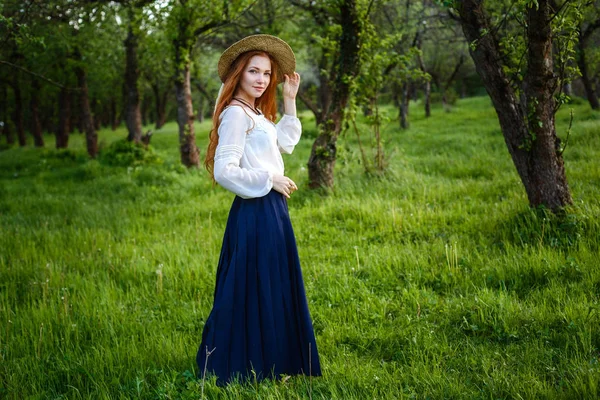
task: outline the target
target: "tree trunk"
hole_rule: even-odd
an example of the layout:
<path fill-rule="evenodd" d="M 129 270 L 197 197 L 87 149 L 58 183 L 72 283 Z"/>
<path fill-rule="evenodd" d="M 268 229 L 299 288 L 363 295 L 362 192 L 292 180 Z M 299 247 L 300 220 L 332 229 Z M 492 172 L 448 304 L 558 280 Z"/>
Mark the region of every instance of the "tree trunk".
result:
<path fill-rule="evenodd" d="M 452 73 L 445 83 L 442 92 L 442 100 L 443 108 L 446 112 L 450 112 L 451 108 L 449 104 L 447 95 L 448 91 L 457 77 L 460 70 L 465 60 L 465 57 L 462 53 Z"/>
<path fill-rule="evenodd" d="M 71 135 L 77 129 L 79 133 L 83 133 L 83 128 L 82 124 L 81 113 L 76 111 L 81 109 L 80 98 L 80 94 L 75 91 L 71 92 L 71 98 L 70 100 L 71 104 L 71 108 L 75 111 L 70 113 L 70 121 L 69 125 Z"/>
<path fill-rule="evenodd" d="M 463 99 L 467 97 L 467 85 L 466 80 L 464 77 L 462 80 L 461 78 L 460 98 Z"/>
<path fill-rule="evenodd" d="M 198 103 L 198 108 L 197 115 L 196 117 L 198 122 L 201 123 L 204 121 L 205 117 L 205 106 L 206 102 L 205 99 L 200 99 Z"/>
<path fill-rule="evenodd" d="M 17 75 L 12 85 L 14 96 L 15 106 L 13 114 L 13 120 L 17 133 L 18 141 L 20 146 L 26 146 L 26 137 L 24 127 L 23 115 L 22 102 L 21 89 L 19 80 Z"/>
<path fill-rule="evenodd" d="M 166 102 L 168 93 L 166 90 L 161 96 L 161 94 L 157 84 L 154 92 L 155 96 L 156 108 L 156 118 L 155 129 L 159 129 L 163 127 L 166 121 Z M 155 86 L 153 84 L 153 91 Z"/>
<path fill-rule="evenodd" d="M 573 95 L 573 90 L 571 82 L 569 82 L 564 84 L 563 89 L 564 94 L 570 97 L 574 96 Z"/>
<path fill-rule="evenodd" d="M 112 119 L 111 106 L 110 102 L 104 102 L 103 105 L 102 109 L 102 113 L 101 124 L 103 128 L 107 128 L 111 126 L 112 124 Z"/>
<path fill-rule="evenodd" d="M 598 98 L 594 90 L 592 80 L 590 79 L 589 72 L 587 67 L 585 49 L 585 41 L 580 33 L 579 39 L 577 43 L 578 52 L 577 57 L 577 63 L 581 74 L 581 78 L 583 83 L 587 99 L 592 109 L 596 110 L 600 110 L 600 103 Z"/>
<path fill-rule="evenodd" d="M 331 189 L 334 185 L 334 171 L 336 160 L 336 155 L 337 149 L 336 144 L 340 129 L 340 121 L 339 114 L 330 114 L 328 120 L 321 125 L 321 132 L 313 144 L 308 163 L 309 187 L 313 189 L 322 187 Z"/>
<path fill-rule="evenodd" d="M 428 118 L 431 116 L 431 83 L 430 79 L 426 79 L 424 86 L 424 101 L 425 117 Z M 425 74 L 427 73 L 423 60 L 422 55 L 422 32 L 419 31 L 418 30 L 414 40 L 414 44 L 419 51 L 417 54 L 417 59 L 420 70 Z M 410 5 L 407 1 L 407 7 Z M 408 12 L 407 17 L 408 19 Z"/>
<path fill-rule="evenodd" d="M 328 87 L 332 87 L 331 110 L 323 108 L 324 116 L 321 127 L 321 132 L 313 144 L 308 164 L 309 182 L 309 188 L 317 188 L 321 187 L 332 188 L 334 184 L 334 170 L 336 158 L 336 142 L 341 130 L 344 117 L 344 112 L 351 93 L 350 86 L 352 78 L 356 77 L 360 69 L 360 61 L 359 54 L 361 43 L 359 39 L 361 31 L 361 27 L 356 7 L 356 0 L 344 0 L 340 7 L 342 32 L 339 44 L 339 55 L 334 62 L 334 80 Z"/>
<path fill-rule="evenodd" d="M 148 104 L 147 97 L 143 96 L 142 95 L 141 108 L 141 113 L 140 111 L 142 127 L 148 125 L 148 114 L 147 116 L 148 110 Z"/>
<path fill-rule="evenodd" d="M 2 131 L 4 136 L 6 137 L 6 141 L 8 145 L 12 145 L 15 143 L 15 139 L 13 133 L 11 129 L 10 123 L 6 119 L 4 122 L 3 129 Z"/>
<path fill-rule="evenodd" d="M 194 124 L 195 116 L 194 118 L 191 92 L 190 71 L 190 67 L 189 62 L 184 64 L 177 74 L 175 86 L 176 86 L 176 95 L 178 111 L 178 118 L 180 151 L 181 161 L 186 167 L 199 166 L 199 154 L 195 139 Z"/>
<path fill-rule="evenodd" d="M 2 128 L 2 133 L 6 138 L 6 142 L 10 145 L 14 144 L 15 139 L 10 128 L 7 96 L 7 89 L 6 85 L 2 82 L 0 82 L 0 119 L 3 123 Z"/>
<path fill-rule="evenodd" d="M 399 107 L 400 127 L 403 129 L 408 129 L 410 125 L 408 117 L 409 111 L 409 102 L 410 98 L 409 93 L 409 85 L 407 81 L 402 85 L 401 89 L 400 102 Z"/>
<path fill-rule="evenodd" d="M 531 6 L 528 11 L 529 28 L 528 33 L 529 46 L 528 51 L 528 72 L 526 76 L 527 86 L 526 92 L 529 104 L 534 110 L 534 116 L 529 118 L 529 129 L 535 137 L 531 149 L 530 159 L 537 160 L 533 163 L 527 162 L 528 171 L 526 189 L 531 203 L 535 205 L 543 204 L 554 210 L 572 203 L 560 147 L 560 139 L 556 136 L 555 121 L 555 111 L 556 107 L 554 93 L 558 84 L 553 69 L 552 36 L 550 8 L 549 0 L 538 0 L 539 7 Z"/>
<path fill-rule="evenodd" d="M 447 92 L 445 88 L 444 88 L 441 95 L 442 101 L 443 110 L 448 113 L 451 111 L 449 106 L 448 103 L 447 96 Z"/>
<path fill-rule="evenodd" d="M 363 114 L 365 117 L 372 116 L 377 105 L 376 102 L 377 102 L 377 98 L 376 94 L 373 95 L 369 97 L 369 102 L 368 104 L 363 106 Z"/>
<path fill-rule="evenodd" d="M 54 119 L 55 116 L 53 108 L 53 105 L 44 107 L 40 113 L 41 115 L 41 123 L 42 131 L 48 133 L 54 134 L 57 126 Z"/>
<path fill-rule="evenodd" d="M 126 113 L 126 122 L 128 130 L 128 140 L 140 143 L 142 135 L 142 124 L 140 106 L 140 97 L 138 87 L 139 72 L 137 54 L 138 39 L 133 32 L 132 22 L 130 21 L 128 32 L 125 42 L 126 54 L 125 82 L 126 88 L 126 102 L 127 106 Z"/>
<path fill-rule="evenodd" d="M 143 127 L 155 123 L 155 119 L 152 110 L 152 96 L 144 95 L 143 97 L 141 110 L 142 124 Z"/>
<path fill-rule="evenodd" d="M 431 83 L 428 79 L 425 83 L 424 95 L 424 99 L 425 117 L 428 118 L 431 116 Z"/>
<path fill-rule="evenodd" d="M 503 71 L 498 41 L 495 37 L 488 18 L 483 8 L 481 0 L 462 0 L 458 5 L 463 31 L 468 41 L 478 45 L 470 47 L 470 53 L 478 72 L 495 107 L 507 146 L 525 188 L 531 206 L 543 205 L 555 211 L 572 202 L 567 182 L 561 153 L 559 151 L 559 141 L 556 136 L 554 124 L 554 100 L 553 95 L 556 83 L 553 74 L 552 44 L 548 1 L 538 0 L 539 8 L 529 8 L 528 13 L 528 66 L 525 79 L 528 104 L 532 104 L 532 114 L 529 122 L 516 95 Z M 489 32 L 483 36 L 480 32 Z"/>
<path fill-rule="evenodd" d="M 59 99 L 59 124 L 56 136 L 56 148 L 67 148 L 68 146 L 69 135 L 71 130 L 70 126 L 71 116 L 71 96 L 68 90 L 64 87 L 60 90 Z"/>
<path fill-rule="evenodd" d="M 320 84 L 318 88 L 318 105 L 313 111 L 315 118 L 317 126 L 319 126 L 326 121 L 326 117 L 331 111 L 333 92 L 331 85 L 330 79 L 325 69 L 320 72 L 319 78 Z M 322 65 L 326 65 L 326 61 L 322 61 Z M 325 59 L 325 56 L 322 57 Z"/>
<path fill-rule="evenodd" d="M 93 98 L 91 102 L 91 108 L 93 116 L 93 126 L 95 131 L 97 131 L 101 129 L 101 110 L 99 110 L 98 101 L 96 98 Z"/>
<path fill-rule="evenodd" d="M 43 138 L 42 129 L 39 112 L 39 94 L 41 89 L 40 84 L 38 80 L 34 78 L 32 82 L 32 88 L 30 101 L 31 121 L 31 131 L 34 138 L 34 143 L 35 147 L 44 147 L 44 142 Z"/>
<path fill-rule="evenodd" d="M 110 113 L 111 127 L 112 131 L 116 130 L 120 123 L 119 114 L 117 111 L 117 102 L 115 97 L 111 97 L 110 108 Z"/>
<path fill-rule="evenodd" d="M 78 81 L 80 97 L 80 104 L 81 108 L 80 113 L 80 117 L 86 137 L 87 150 L 90 157 L 92 158 L 96 158 L 98 150 L 97 141 L 97 135 L 94 129 L 93 118 L 90 107 L 87 83 L 87 75 L 83 67 L 77 67 L 75 71 Z"/>
<path fill-rule="evenodd" d="M 171 87 L 171 83 L 168 84 L 166 89 L 161 93 L 159 82 L 157 81 L 151 85 L 152 89 L 155 99 L 155 112 L 156 114 L 155 129 L 160 129 L 166 122 L 166 118 L 167 114 L 166 111 L 169 92 Z"/>

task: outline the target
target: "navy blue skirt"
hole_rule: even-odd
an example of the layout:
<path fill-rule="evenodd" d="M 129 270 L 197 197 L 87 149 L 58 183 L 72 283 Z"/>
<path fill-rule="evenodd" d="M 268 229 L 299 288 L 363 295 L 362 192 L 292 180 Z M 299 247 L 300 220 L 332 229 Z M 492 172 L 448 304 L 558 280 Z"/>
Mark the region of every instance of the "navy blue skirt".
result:
<path fill-rule="evenodd" d="M 277 379 L 284 375 L 303 375 L 321 376 L 321 370 L 313 328 L 308 308 L 295 239 L 285 197 L 273 190 L 262 198 L 244 199 L 236 196 L 230 211 L 223 241 L 217 272 L 213 308 L 204 327 L 201 344 L 197 356 L 200 378 L 205 373 L 217 375 L 217 383 L 222 385 L 237 379 L 241 381 L 270 378 Z"/>

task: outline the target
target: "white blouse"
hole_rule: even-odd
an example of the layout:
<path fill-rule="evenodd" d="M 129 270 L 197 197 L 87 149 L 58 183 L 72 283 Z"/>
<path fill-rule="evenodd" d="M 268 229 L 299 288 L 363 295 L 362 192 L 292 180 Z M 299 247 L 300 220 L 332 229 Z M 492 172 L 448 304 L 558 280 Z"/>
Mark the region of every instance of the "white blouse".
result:
<path fill-rule="evenodd" d="M 298 118 L 290 115 L 284 115 L 278 123 L 274 124 L 263 115 L 255 115 L 250 111 L 246 111 L 240 106 L 229 106 L 220 115 L 221 120 L 218 131 L 219 141 L 215 154 L 214 163 L 214 178 L 221 186 L 243 198 L 255 198 L 267 195 L 273 187 L 273 175 L 284 175 L 284 165 L 281 153 L 291 154 L 301 135 L 301 124 Z"/>

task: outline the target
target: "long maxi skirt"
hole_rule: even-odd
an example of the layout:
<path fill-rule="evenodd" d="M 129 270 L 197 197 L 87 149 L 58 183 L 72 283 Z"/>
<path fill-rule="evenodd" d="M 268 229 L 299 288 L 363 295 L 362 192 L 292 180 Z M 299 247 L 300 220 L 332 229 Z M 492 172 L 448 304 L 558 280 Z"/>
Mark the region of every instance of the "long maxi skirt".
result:
<path fill-rule="evenodd" d="M 223 385 L 234 380 L 259 380 L 297 374 L 320 376 L 321 370 L 313 328 L 308 308 L 297 249 L 286 200 L 282 194 L 273 190 L 264 197 L 249 199 L 235 198 L 229 214 L 218 265 L 213 307 L 204 327 L 201 344 L 197 356 L 199 376 L 214 374 L 217 378 L 217 384 Z"/>

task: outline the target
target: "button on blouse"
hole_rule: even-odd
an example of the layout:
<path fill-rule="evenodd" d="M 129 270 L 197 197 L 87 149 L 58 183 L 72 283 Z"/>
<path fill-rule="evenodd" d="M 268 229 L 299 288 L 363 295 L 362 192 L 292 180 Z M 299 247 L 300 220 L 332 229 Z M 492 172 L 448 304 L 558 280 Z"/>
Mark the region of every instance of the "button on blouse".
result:
<path fill-rule="evenodd" d="M 240 106 L 230 106 L 221 113 L 221 121 L 218 129 L 219 141 L 215 154 L 214 163 L 214 177 L 217 183 L 228 190 L 245 199 L 265 196 L 270 192 L 273 186 L 273 175 L 284 175 L 284 165 L 281 153 L 291 154 L 301 135 L 301 124 L 298 118 L 290 115 L 284 115 L 278 123 L 274 124 L 263 115 L 254 115 Z"/>

